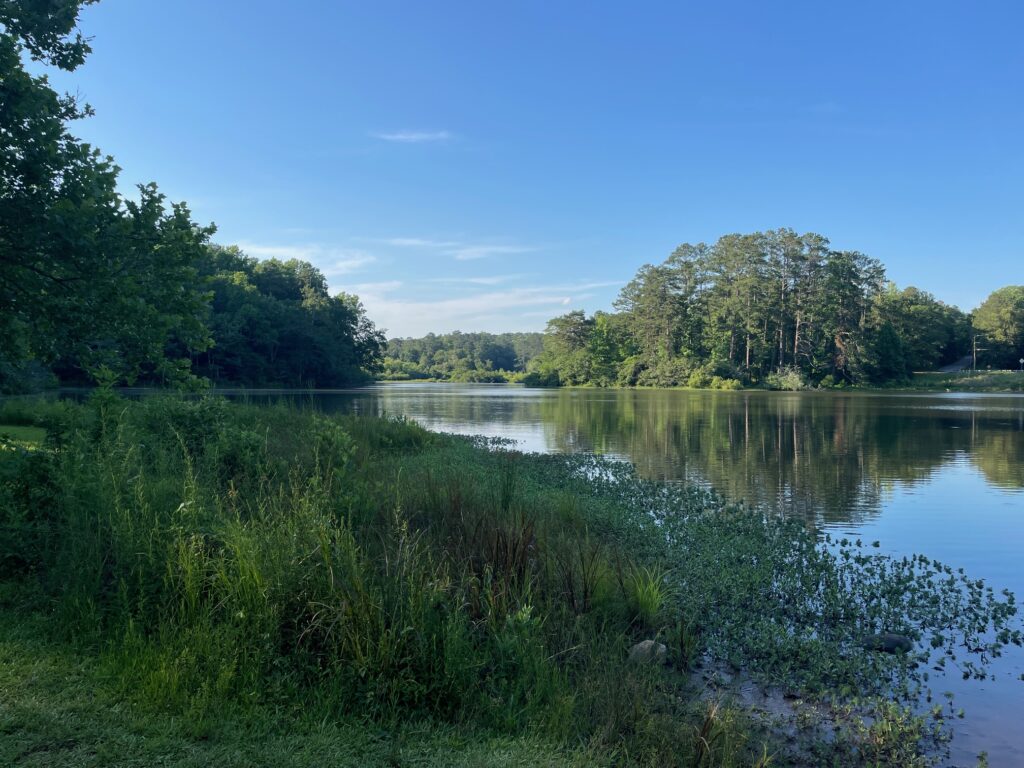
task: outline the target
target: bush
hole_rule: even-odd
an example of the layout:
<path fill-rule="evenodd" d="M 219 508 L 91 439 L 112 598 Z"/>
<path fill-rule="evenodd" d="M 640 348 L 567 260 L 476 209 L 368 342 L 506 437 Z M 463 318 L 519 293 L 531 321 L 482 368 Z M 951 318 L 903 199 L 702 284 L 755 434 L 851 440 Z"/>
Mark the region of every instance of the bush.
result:
<path fill-rule="evenodd" d="M 686 385 L 691 374 L 694 370 L 693 362 L 687 358 L 672 358 L 658 361 L 651 366 L 640 371 L 637 377 L 637 385 L 641 386 L 664 387 L 672 387 Z"/>
<path fill-rule="evenodd" d="M 550 371 L 546 373 L 536 370 L 532 370 L 519 377 L 519 382 L 528 387 L 555 387 L 559 386 L 558 374 Z"/>
<path fill-rule="evenodd" d="M 686 383 L 689 388 L 707 388 L 711 386 L 713 378 L 705 369 L 699 368 L 691 373 L 687 379 Z"/>
<path fill-rule="evenodd" d="M 737 379 L 729 378 L 722 378 L 718 376 L 714 376 L 711 381 L 710 386 L 713 389 L 732 391 L 739 390 L 743 388 L 742 382 Z"/>
<path fill-rule="evenodd" d="M 770 390 L 799 391 L 807 388 L 807 383 L 802 373 L 798 368 L 792 367 L 787 367 L 767 375 L 765 379 L 765 385 Z"/>

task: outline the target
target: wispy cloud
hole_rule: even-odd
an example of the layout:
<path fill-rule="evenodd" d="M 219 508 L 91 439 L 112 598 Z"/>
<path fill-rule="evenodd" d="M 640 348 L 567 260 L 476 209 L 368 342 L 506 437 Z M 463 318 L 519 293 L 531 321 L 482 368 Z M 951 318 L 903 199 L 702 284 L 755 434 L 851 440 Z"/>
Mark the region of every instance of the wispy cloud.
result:
<path fill-rule="evenodd" d="M 410 299 L 394 294 L 388 282 L 376 287 L 369 283 L 359 295 L 369 314 L 380 327 L 387 329 L 390 336 L 421 336 L 428 331 L 442 333 L 458 329 L 466 331 L 495 331 L 543 327 L 541 320 L 562 314 L 581 298 L 581 293 L 598 286 L 620 285 L 618 282 L 582 283 L 483 291 L 478 293 L 435 300 Z"/>
<path fill-rule="evenodd" d="M 446 130 L 436 131 L 427 131 L 401 130 L 390 132 L 377 132 L 369 134 L 374 138 L 389 142 L 404 143 L 414 143 L 443 142 L 453 138 L 453 134 Z"/>
<path fill-rule="evenodd" d="M 351 292 L 361 295 L 364 294 L 381 295 L 395 291 L 401 288 L 405 284 L 401 281 L 391 281 L 373 282 L 356 284 L 351 286 Z"/>
<path fill-rule="evenodd" d="M 554 317 L 559 313 L 549 310 L 542 310 L 538 311 L 521 312 L 521 316 L 525 318 L 541 318 L 547 320 Z"/>
<path fill-rule="evenodd" d="M 316 248 L 312 246 L 272 245 L 247 242 L 239 242 L 238 247 L 248 255 L 266 259 L 274 258 L 283 259 L 308 259 Z"/>
<path fill-rule="evenodd" d="M 340 276 L 361 270 L 364 267 L 377 261 L 376 257 L 371 254 L 361 251 L 344 249 L 337 253 L 340 257 L 332 264 L 323 266 L 322 270 L 327 277 Z"/>
<path fill-rule="evenodd" d="M 388 238 L 381 241 L 386 244 L 398 247 L 415 247 L 440 249 L 458 246 L 459 242 L 449 241 L 443 241 L 421 238 L 395 237 L 397 238 Z"/>
<path fill-rule="evenodd" d="M 430 278 L 429 282 L 453 284 L 463 284 L 487 286 L 491 286 L 498 285 L 522 278 L 524 275 L 514 275 L 477 276 L 465 277 L 446 277 Z"/>
<path fill-rule="evenodd" d="M 336 277 L 356 272 L 377 261 L 375 256 L 366 251 L 358 249 L 333 247 L 319 244 L 286 245 L 242 242 L 237 245 L 246 254 L 260 258 L 295 259 L 311 262 L 316 266 L 328 277 Z"/>
<path fill-rule="evenodd" d="M 448 252 L 456 259 L 461 261 L 481 259 L 499 255 L 521 254 L 535 251 L 535 248 L 530 247 L 499 245 L 471 245 L 469 246 L 462 246 L 454 249 Z"/>
<path fill-rule="evenodd" d="M 391 246 L 419 248 L 434 250 L 460 261 L 483 259 L 494 256 L 530 253 L 539 250 L 535 247 L 511 244 L 489 243 L 479 243 L 416 237 L 392 237 L 380 241 Z"/>

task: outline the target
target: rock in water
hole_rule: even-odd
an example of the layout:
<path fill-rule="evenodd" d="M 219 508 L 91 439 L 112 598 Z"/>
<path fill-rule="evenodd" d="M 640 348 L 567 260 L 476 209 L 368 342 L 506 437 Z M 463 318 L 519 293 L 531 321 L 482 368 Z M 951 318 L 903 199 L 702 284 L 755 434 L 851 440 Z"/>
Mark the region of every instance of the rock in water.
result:
<path fill-rule="evenodd" d="M 661 664 L 665 662 L 667 657 L 667 648 L 665 645 L 652 640 L 645 640 L 636 644 L 630 648 L 628 659 L 630 663 L 645 664 Z"/>
<path fill-rule="evenodd" d="M 913 644 L 909 637 L 893 633 L 882 633 L 867 637 L 862 646 L 867 649 L 891 654 L 900 653 L 907 653 L 912 649 Z"/>

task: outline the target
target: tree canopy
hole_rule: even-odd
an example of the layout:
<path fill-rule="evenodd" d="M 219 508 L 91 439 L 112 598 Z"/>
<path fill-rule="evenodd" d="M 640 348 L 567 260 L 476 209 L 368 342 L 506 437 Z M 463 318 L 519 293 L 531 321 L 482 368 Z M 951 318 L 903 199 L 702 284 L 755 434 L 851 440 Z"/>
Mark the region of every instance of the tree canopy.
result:
<path fill-rule="evenodd" d="M 1013 368 L 1019 366 L 1019 360 L 1024 358 L 1024 286 L 1007 286 L 993 292 L 978 308 L 973 314 L 974 329 L 983 336 L 983 346 L 987 348 L 987 358 L 994 367 Z"/>
<path fill-rule="evenodd" d="M 213 292 L 208 325 L 215 344 L 196 357 L 195 370 L 213 381 L 257 386 L 269 384 L 291 386 L 334 387 L 359 382 L 367 372 L 377 370 L 385 339 L 367 318 L 357 297 L 342 293 L 331 297 L 324 275 L 311 264 L 298 260 L 280 261 L 275 259 L 261 261 L 244 255 L 237 247 L 211 247 L 200 262 L 200 272 Z"/>
<path fill-rule="evenodd" d="M 526 371 L 528 365 L 543 349 L 543 336 L 539 333 L 506 333 L 500 334 L 455 332 L 441 335 L 430 334 L 420 339 L 395 338 L 388 341 L 384 362 L 384 378 L 397 380 L 412 379 L 435 379 L 465 381 L 496 382 L 507 381 Z"/>
<path fill-rule="evenodd" d="M 24 56 L 70 71 L 81 64 L 91 49 L 75 28 L 81 2 L 65 1 L 44 3 L 10 0 L 0 4 L 0 213 L 0 331 L 0 369 L 9 377 L 27 362 L 74 364 L 93 375 L 104 369 L 129 382 L 146 373 L 177 377 L 188 371 L 188 359 L 168 359 L 163 353 L 172 336 L 188 352 L 205 349 L 211 341 L 201 321 L 205 294 L 196 279 L 195 265 L 213 229 L 194 224 L 186 205 L 168 205 L 154 185 L 142 186 L 135 201 L 117 193 L 118 169 L 112 160 L 68 133 L 68 123 L 87 115 L 91 110 L 52 90 L 45 76 L 31 75 L 24 67 Z"/>
<path fill-rule="evenodd" d="M 79 10 L 94 0 L 1 0 L 0 5 L 0 390 L 18 388 L 34 373 L 53 370 L 64 379 L 170 383 L 193 380 L 196 374 L 231 383 L 335 386 L 355 381 L 377 365 L 382 341 L 354 295 L 330 296 L 323 274 L 305 262 L 257 262 L 234 251 L 209 246 L 215 227 L 196 224 L 186 204 L 169 204 L 154 184 L 139 186 L 137 199 L 123 196 L 117 189 L 119 170 L 113 159 L 77 139 L 68 128 L 92 109 L 52 90 L 46 76 L 32 74 L 24 68 L 26 58 L 71 72 L 83 63 L 92 49 L 77 29 Z"/>
<path fill-rule="evenodd" d="M 600 312 L 589 318 L 578 310 L 549 321 L 542 353 L 531 366 L 539 383 L 669 386 L 733 386 L 740 381 L 758 383 L 788 371 L 798 380 L 835 384 L 890 381 L 958 359 L 966 350 L 971 327 L 966 314 L 913 287 L 901 291 L 887 281 L 879 261 L 858 252 L 833 250 L 824 236 L 783 229 L 742 235 L 726 235 L 713 244 L 682 244 L 660 265 L 644 265 L 619 294 L 614 315 Z"/>

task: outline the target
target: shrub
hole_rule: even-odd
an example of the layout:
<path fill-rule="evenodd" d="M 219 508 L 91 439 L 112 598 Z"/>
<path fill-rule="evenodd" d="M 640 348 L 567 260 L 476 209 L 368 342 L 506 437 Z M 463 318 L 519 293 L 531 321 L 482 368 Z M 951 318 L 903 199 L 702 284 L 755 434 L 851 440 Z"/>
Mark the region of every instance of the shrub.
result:
<path fill-rule="evenodd" d="M 796 391 L 802 390 L 807 388 L 807 384 L 802 372 L 798 368 L 792 367 L 785 367 L 776 372 L 769 373 L 765 379 L 766 387 L 771 390 Z"/>

